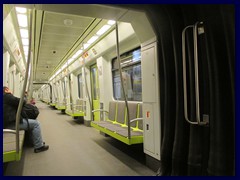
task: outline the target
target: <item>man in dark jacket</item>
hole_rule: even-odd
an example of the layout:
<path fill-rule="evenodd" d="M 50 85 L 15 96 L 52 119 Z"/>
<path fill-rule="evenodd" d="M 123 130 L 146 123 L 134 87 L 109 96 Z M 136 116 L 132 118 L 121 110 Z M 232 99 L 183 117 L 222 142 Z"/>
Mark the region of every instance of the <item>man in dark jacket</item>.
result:
<path fill-rule="evenodd" d="M 3 128 L 14 129 L 15 129 L 16 115 L 18 107 L 20 100 L 20 98 L 18 98 L 12 95 L 12 94 L 8 87 L 4 86 L 3 89 L 3 115 L 4 119 Z M 49 146 L 45 144 L 42 140 L 40 125 L 39 121 L 35 119 L 27 119 L 21 118 L 19 128 L 20 126 L 20 130 L 25 130 L 30 131 L 30 133 L 32 136 L 32 138 L 34 146 L 34 152 L 36 153 L 48 150 Z M 24 103 L 26 103 L 25 100 Z"/>
<path fill-rule="evenodd" d="M 13 96 L 11 92 L 8 88 L 9 87 L 3 87 L 3 108 L 4 112 L 3 115 L 4 119 L 4 123 L 3 127 L 6 128 L 11 127 L 16 124 L 15 123 L 16 116 L 15 116 L 17 112 L 18 106 L 20 99 L 16 97 Z M 22 119 L 19 121 L 22 122 Z M 26 103 L 24 100 L 24 104 Z"/>

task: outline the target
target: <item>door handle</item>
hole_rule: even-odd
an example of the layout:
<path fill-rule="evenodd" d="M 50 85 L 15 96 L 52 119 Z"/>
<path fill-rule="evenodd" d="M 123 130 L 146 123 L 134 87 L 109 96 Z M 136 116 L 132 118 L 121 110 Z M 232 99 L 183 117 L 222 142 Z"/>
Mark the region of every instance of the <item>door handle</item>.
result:
<path fill-rule="evenodd" d="M 204 31 L 203 22 L 197 22 L 193 25 L 190 25 L 185 27 L 182 32 L 182 52 L 183 72 L 183 80 L 184 100 L 184 116 L 186 121 L 191 124 L 198 125 L 207 125 L 209 122 L 209 115 L 203 115 L 203 121 L 200 120 L 200 113 L 199 86 L 199 82 L 198 63 L 198 35 L 204 33 Z M 193 29 L 193 34 L 194 54 L 194 66 L 195 86 L 195 95 L 196 101 L 195 99 L 196 113 L 196 121 L 191 121 L 188 116 L 188 108 L 187 104 L 188 100 L 187 93 L 187 87 L 186 68 L 186 31 L 191 28 Z"/>

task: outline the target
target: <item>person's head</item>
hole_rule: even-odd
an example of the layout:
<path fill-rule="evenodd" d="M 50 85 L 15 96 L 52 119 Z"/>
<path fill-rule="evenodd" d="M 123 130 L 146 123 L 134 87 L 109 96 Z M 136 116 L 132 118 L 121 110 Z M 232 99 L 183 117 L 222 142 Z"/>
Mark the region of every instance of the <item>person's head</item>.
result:
<path fill-rule="evenodd" d="M 11 93 L 11 92 L 7 86 L 3 86 L 3 94 L 6 93 Z"/>

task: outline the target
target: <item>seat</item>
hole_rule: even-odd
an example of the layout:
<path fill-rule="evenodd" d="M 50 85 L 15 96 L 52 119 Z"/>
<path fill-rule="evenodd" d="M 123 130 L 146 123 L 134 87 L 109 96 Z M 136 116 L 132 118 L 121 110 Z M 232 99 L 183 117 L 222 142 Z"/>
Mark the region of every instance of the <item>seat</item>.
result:
<path fill-rule="evenodd" d="M 119 140 L 129 145 L 143 143 L 143 132 L 142 127 L 141 106 L 142 108 L 141 103 L 133 102 L 129 102 L 128 105 L 129 112 L 130 126 L 130 138 L 128 132 L 129 132 L 127 116 L 127 109 L 124 101 L 112 101 L 110 102 L 109 103 L 109 112 L 102 110 L 98 110 L 101 111 L 105 112 L 108 114 L 108 118 L 102 121 L 93 121 L 91 122 L 91 126 L 110 136 Z"/>
<path fill-rule="evenodd" d="M 13 130 L 4 129 L 3 132 L 3 162 L 19 161 L 21 158 L 23 145 L 25 133 L 25 131 L 19 131 L 19 152 L 16 152 L 16 132 L 17 131 Z"/>

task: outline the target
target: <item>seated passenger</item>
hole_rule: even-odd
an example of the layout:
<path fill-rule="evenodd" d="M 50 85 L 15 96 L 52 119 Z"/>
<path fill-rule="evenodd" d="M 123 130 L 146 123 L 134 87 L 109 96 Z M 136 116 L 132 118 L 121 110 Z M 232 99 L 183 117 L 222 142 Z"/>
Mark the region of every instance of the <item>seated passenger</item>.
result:
<path fill-rule="evenodd" d="M 25 91 L 24 98 L 24 99 L 27 103 L 27 99 L 28 93 L 29 92 Z"/>
<path fill-rule="evenodd" d="M 30 104 L 35 105 L 36 103 L 34 98 L 33 97 L 30 101 Z"/>
<path fill-rule="evenodd" d="M 6 129 L 15 129 L 16 115 L 18 107 L 20 100 L 20 98 L 18 98 L 12 95 L 12 94 L 8 87 L 4 86 L 3 89 L 3 109 L 4 123 L 3 128 Z M 40 124 L 38 120 L 34 119 L 25 119 L 21 118 L 20 120 L 20 124 L 19 126 L 20 130 L 23 130 L 30 131 L 31 136 L 33 143 L 34 148 L 34 152 L 36 153 L 48 150 L 50 146 L 46 145 L 45 146 L 45 142 L 43 142 L 41 133 Z M 24 103 L 26 103 L 25 100 Z"/>

